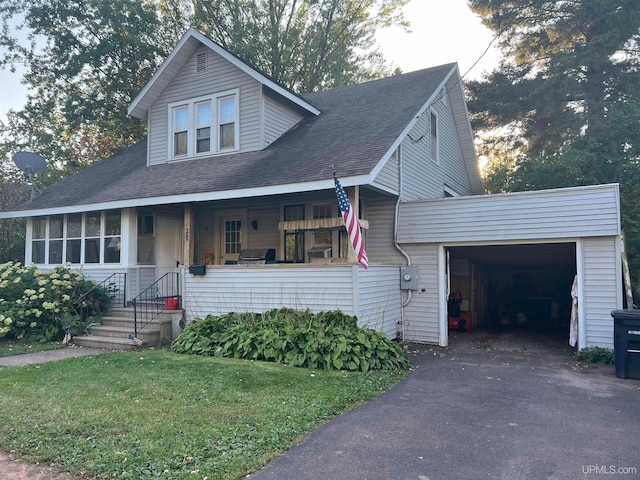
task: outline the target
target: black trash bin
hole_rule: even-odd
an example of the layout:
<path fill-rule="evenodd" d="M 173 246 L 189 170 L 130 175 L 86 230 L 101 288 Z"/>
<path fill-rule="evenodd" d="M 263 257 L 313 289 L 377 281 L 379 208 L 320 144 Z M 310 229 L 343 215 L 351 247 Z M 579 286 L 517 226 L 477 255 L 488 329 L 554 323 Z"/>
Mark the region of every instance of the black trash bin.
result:
<path fill-rule="evenodd" d="M 632 309 L 626 310 L 615 310 L 610 313 L 614 319 L 614 339 L 615 365 L 616 377 L 627 379 L 640 379 L 640 310 Z"/>

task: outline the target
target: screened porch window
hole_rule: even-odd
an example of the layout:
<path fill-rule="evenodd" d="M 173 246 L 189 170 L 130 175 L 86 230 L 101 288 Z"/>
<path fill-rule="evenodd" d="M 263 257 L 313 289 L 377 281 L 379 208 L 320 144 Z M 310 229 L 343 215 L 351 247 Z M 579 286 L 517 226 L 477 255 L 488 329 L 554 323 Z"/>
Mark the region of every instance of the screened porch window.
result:
<path fill-rule="evenodd" d="M 74 264 L 120 263 L 121 216 L 119 211 L 108 211 L 37 217 L 32 220 L 31 262 L 39 264 L 59 265 L 67 262 Z"/>
<path fill-rule="evenodd" d="M 46 234 L 47 222 L 47 217 L 38 217 L 33 220 L 32 237 L 32 262 L 37 263 L 45 263 Z"/>
<path fill-rule="evenodd" d="M 285 262 L 299 263 L 303 263 L 305 258 L 305 239 L 304 230 L 284 230 L 284 258 Z M 305 205 L 290 205 L 284 207 L 284 221 L 299 221 L 305 219 Z"/>
<path fill-rule="evenodd" d="M 51 216 L 49 222 L 49 257 L 48 264 L 59 264 L 63 263 L 63 259 L 64 217 L 63 215 Z"/>
<path fill-rule="evenodd" d="M 321 230 L 314 231 L 313 236 L 313 246 L 332 246 L 333 236 L 331 229 L 323 229 Z M 332 204 L 317 204 L 312 207 L 314 219 L 323 219 L 332 218 Z"/>

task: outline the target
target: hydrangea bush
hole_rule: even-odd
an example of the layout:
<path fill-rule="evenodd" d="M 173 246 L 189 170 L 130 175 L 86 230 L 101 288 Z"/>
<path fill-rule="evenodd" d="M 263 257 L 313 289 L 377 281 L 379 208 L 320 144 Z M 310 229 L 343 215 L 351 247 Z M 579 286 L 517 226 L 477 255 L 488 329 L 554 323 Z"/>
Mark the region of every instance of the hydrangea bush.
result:
<path fill-rule="evenodd" d="M 91 281 L 85 279 L 81 270 L 72 270 L 68 267 L 59 266 L 49 271 L 42 271 L 31 265 L 26 267 L 18 262 L 0 263 L 0 337 L 9 336 L 17 339 L 35 342 L 44 342 L 63 338 L 65 329 L 75 327 L 77 333 L 81 305 L 87 307 L 88 316 L 99 314 L 108 302 L 107 292 Z M 90 292 L 81 299 L 80 298 L 85 292 Z"/>

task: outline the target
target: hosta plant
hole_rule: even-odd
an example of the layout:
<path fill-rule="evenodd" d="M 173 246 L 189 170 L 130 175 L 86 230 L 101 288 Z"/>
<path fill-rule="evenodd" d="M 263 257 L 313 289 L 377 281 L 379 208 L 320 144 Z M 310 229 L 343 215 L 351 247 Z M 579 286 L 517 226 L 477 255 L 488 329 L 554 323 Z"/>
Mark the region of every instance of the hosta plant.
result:
<path fill-rule="evenodd" d="M 270 310 L 262 314 L 232 313 L 220 316 L 209 315 L 204 318 L 194 320 L 173 343 L 174 352 L 270 361 L 302 367 L 356 371 L 405 369 L 411 366 L 400 345 L 374 330 L 357 326 L 357 318 L 338 311 L 312 314 L 308 311 L 302 312 L 289 309 Z"/>

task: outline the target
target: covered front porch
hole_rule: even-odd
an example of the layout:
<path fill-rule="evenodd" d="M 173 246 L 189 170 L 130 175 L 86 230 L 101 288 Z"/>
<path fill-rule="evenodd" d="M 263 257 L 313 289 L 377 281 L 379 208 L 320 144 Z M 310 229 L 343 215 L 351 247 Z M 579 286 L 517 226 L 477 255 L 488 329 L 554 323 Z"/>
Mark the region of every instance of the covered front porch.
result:
<path fill-rule="evenodd" d="M 401 319 L 401 291 L 399 285 L 399 267 L 375 265 L 366 270 L 357 265 L 336 264 L 310 265 L 273 264 L 269 265 L 237 265 L 207 266 L 204 275 L 191 275 L 188 268 L 182 269 L 184 307 L 187 321 L 210 314 L 217 315 L 233 311 L 261 313 L 271 309 L 284 307 L 315 312 L 337 310 L 358 317 L 358 323 L 379 331 L 390 337 L 396 337 L 396 330 Z"/>

